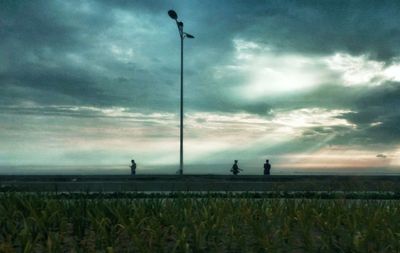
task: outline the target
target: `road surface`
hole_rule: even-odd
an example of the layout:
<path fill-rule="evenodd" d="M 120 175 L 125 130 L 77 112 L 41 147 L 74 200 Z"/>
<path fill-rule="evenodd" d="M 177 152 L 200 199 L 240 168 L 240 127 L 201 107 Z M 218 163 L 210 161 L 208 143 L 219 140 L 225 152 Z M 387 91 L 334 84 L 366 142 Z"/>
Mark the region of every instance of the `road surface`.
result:
<path fill-rule="evenodd" d="M 203 192 L 212 191 L 322 191 L 387 191 L 400 192 L 400 176 L 314 176 L 303 176 L 291 175 L 285 176 L 281 175 L 277 176 L 252 176 L 202 175 L 139 175 L 135 176 L 125 175 L 92 175 L 88 176 L 76 175 L 38 175 L 20 176 L 0 175 L 0 191 L 7 191 L 50 192 L 113 192 L 152 191 L 156 192 L 169 191 L 199 191 Z"/>

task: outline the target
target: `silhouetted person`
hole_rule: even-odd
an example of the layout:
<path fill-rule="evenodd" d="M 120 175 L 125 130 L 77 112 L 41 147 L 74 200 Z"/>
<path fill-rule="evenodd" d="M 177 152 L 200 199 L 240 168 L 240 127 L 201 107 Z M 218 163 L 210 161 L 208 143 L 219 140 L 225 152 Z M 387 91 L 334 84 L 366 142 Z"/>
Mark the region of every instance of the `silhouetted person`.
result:
<path fill-rule="evenodd" d="M 131 175 L 135 175 L 136 173 L 136 168 L 137 166 L 134 160 L 131 160 L 131 166 L 130 164 L 131 171 Z"/>
<path fill-rule="evenodd" d="M 264 165 L 264 175 L 270 175 L 271 165 L 269 162 L 269 160 L 266 160 L 265 164 Z"/>
<path fill-rule="evenodd" d="M 231 171 L 233 174 L 234 175 L 240 174 L 238 173 L 241 171 L 242 171 L 238 166 L 238 160 L 236 160 L 235 159 L 234 164 L 232 167 Z"/>

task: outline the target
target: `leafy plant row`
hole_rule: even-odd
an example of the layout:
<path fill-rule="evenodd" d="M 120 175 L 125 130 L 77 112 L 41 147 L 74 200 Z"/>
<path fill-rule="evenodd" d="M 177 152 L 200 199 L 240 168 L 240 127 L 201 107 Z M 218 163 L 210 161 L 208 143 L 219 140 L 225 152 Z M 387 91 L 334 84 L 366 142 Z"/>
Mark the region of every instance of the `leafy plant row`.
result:
<path fill-rule="evenodd" d="M 170 198 L 111 198 L 98 195 L 94 198 L 88 198 L 87 194 L 76 195 L 72 198 L 54 197 L 54 195 L 14 193 L 2 193 L 0 197 L 0 252 L 400 252 L 400 202 L 396 200 L 356 200 L 336 199 L 332 200 L 312 199 L 218 198 L 205 195 L 201 198 L 191 198 L 184 194 Z"/>

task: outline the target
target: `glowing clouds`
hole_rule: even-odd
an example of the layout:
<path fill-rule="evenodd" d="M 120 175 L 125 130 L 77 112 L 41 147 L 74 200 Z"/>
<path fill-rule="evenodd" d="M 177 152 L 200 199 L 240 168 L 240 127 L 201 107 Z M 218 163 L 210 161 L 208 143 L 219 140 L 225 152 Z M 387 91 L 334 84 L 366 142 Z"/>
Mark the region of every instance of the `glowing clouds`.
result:
<path fill-rule="evenodd" d="M 133 60 L 135 55 L 132 48 L 123 48 L 116 45 L 111 45 L 110 50 L 113 56 L 119 61 L 126 63 L 128 63 Z"/>
<path fill-rule="evenodd" d="M 211 147 L 219 147 L 219 152 L 231 152 L 238 149 L 245 150 L 252 150 L 262 148 L 272 148 L 277 145 L 302 137 L 306 131 L 315 127 L 330 128 L 332 131 L 326 134 L 325 138 L 330 138 L 336 134 L 332 127 L 340 127 L 353 128 L 354 126 L 344 119 L 338 118 L 343 114 L 349 112 L 345 110 L 328 110 L 321 108 L 303 108 L 303 109 L 274 112 L 270 115 L 263 117 L 263 116 L 241 113 L 226 114 L 204 113 L 195 113 L 187 116 L 186 125 L 187 137 L 188 143 L 192 143 L 193 150 L 188 152 L 198 152 L 197 155 L 202 156 L 217 151 Z M 234 144 L 240 143 L 239 147 Z M 192 154 L 193 160 L 196 155 Z M 200 145 L 202 148 L 195 147 Z M 319 146 L 320 142 L 315 144 Z"/>
<path fill-rule="evenodd" d="M 283 156 L 282 159 L 285 158 L 286 162 L 285 164 L 281 164 L 281 166 L 297 169 L 315 169 L 323 171 L 325 169 L 357 169 L 364 170 L 370 168 L 376 168 L 378 169 L 390 166 L 391 159 L 387 158 L 383 159 L 377 156 L 375 151 L 367 150 L 363 150 L 358 147 L 346 147 L 332 146 L 323 148 L 311 153 L 306 153 L 287 156 Z"/>
<path fill-rule="evenodd" d="M 243 86 L 239 87 L 237 92 L 248 99 L 258 99 L 270 94 L 274 95 L 302 90 L 310 88 L 316 85 L 322 77 L 320 72 L 316 71 L 320 68 L 320 61 L 311 57 L 306 57 L 301 55 L 287 54 L 275 54 L 272 49 L 268 47 L 259 45 L 253 42 L 238 39 L 234 40 L 235 52 L 234 58 L 235 64 L 226 66 L 226 72 L 231 71 L 239 71 L 245 78 L 246 82 Z"/>
<path fill-rule="evenodd" d="M 341 115 L 352 111 L 346 110 L 329 110 L 321 108 L 305 108 L 291 111 L 281 112 L 276 113 L 276 117 L 272 121 L 275 123 L 288 126 L 288 127 L 297 128 L 315 127 L 317 126 L 321 127 L 332 126 L 350 126 L 355 127 L 354 125 L 349 123 L 347 120 L 338 118 Z"/>
<path fill-rule="evenodd" d="M 397 63 L 388 67 L 384 70 L 384 75 L 388 77 L 391 80 L 396 81 L 400 81 L 400 62 L 397 62 Z"/>
<path fill-rule="evenodd" d="M 386 81 L 400 81 L 400 65 L 397 61 L 391 65 L 387 66 L 386 67 L 384 62 L 375 61 L 369 59 L 367 55 L 354 56 L 347 54 L 342 53 L 338 53 L 332 56 L 326 58 L 326 62 L 331 70 L 337 72 L 340 76 L 341 80 L 343 84 L 348 86 L 359 85 L 380 85 Z"/>
<path fill-rule="evenodd" d="M 327 84 L 334 84 L 346 86 L 372 85 L 380 85 L 388 81 L 400 81 L 400 64 L 398 60 L 393 61 L 390 66 L 382 62 L 369 59 L 368 55 L 363 55 L 355 56 L 344 53 L 337 53 L 325 56 L 321 55 L 306 55 L 291 53 L 280 52 L 272 47 L 254 42 L 241 39 L 233 39 L 233 45 L 235 50 L 229 63 L 215 68 L 215 77 L 220 81 L 224 81 L 227 87 L 237 96 L 246 101 L 259 101 L 268 97 L 275 96 L 284 96 L 296 93 L 305 93 L 320 85 Z M 232 82 L 236 82 L 232 87 Z"/>

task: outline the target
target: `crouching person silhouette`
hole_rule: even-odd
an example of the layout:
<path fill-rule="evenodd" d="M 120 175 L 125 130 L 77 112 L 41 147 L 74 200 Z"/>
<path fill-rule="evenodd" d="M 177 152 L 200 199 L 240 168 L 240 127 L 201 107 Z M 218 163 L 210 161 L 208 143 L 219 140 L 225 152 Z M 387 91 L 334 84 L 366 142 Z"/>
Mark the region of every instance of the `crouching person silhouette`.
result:
<path fill-rule="evenodd" d="M 136 168 L 137 166 L 134 160 L 131 160 L 131 166 L 130 164 L 131 171 L 131 175 L 135 175 L 136 173 Z"/>
<path fill-rule="evenodd" d="M 240 173 L 240 171 L 241 171 L 243 170 L 238 167 L 238 160 L 236 160 L 235 159 L 234 164 L 232 167 L 230 171 L 234 174 L 232 175 L 236 175 Z"/>

